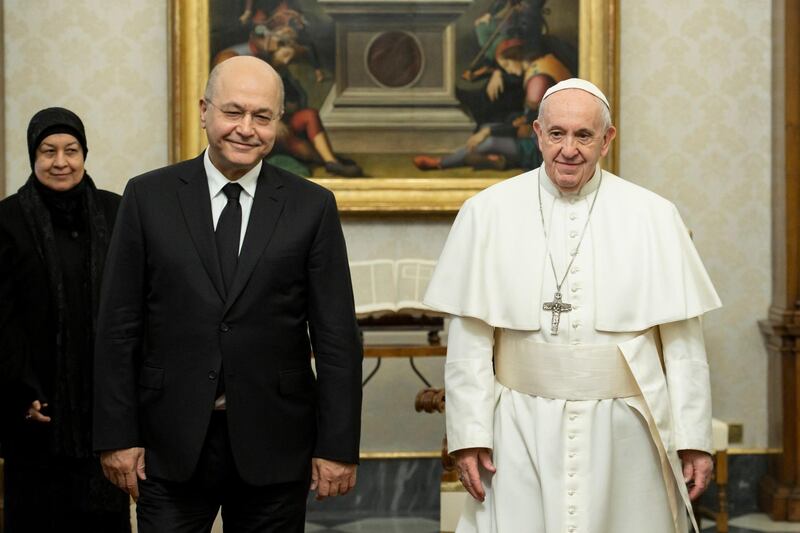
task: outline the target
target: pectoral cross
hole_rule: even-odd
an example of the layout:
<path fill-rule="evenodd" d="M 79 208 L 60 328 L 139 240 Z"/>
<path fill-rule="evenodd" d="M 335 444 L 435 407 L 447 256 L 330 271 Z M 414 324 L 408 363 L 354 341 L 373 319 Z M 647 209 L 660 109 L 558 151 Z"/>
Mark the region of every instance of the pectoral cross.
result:
<path fill-rule="evenodd" d="M 543 310 L 552 312 L 551 331 L 551 335 L 557 335 L 560 321 L 560 314 L 563 312 L 568 312 L 572 310 L 572 304 L 562 302 L 562 297 L 561 293 L 557 291 L 554 295 L 554 298 L 552 302 L 545 302 L 543 305 Z"/>

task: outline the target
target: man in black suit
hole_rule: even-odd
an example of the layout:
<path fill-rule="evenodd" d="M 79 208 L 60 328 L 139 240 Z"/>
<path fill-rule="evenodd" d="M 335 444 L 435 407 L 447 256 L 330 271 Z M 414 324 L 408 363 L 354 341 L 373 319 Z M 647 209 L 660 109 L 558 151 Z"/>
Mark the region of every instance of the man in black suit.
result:
<path fill-rule="evenodd" d="M 252 57 L 235 57 L 214 67 L 199 108 L 210 145 L 200 157 L 133 178 L 126 187 L 109 251 L 100 307 L 95 368 L 94 448 L 100 452 L 106 477 L 138 500 L 137 510 L 140 533 L 208 531 L 220 506 L 227 531 L 303 531 L 308 480 L 319 498 L 347 493 L 355 484 L 360 428 L 362 351 L 356 322 L 345 244 L 332 193 L 316 185 L 261 161 L 272 149 L 283 107 L 281 79 L 267 63 Z M 316 378 L 311 367 L 312 345 L 316 364 Z"/>

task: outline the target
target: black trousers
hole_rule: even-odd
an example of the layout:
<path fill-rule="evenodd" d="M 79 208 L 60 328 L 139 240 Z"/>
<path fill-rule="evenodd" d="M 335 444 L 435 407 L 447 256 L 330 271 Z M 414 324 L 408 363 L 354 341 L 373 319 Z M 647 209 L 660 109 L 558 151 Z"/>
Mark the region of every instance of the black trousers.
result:
<path fill-rule="evenodd" d="M 309 481 L 303 481 L 260 486 L 251 486 L 240 479 L 230 449 L 225 411 L 214 411 L 209 429 L 195 473 L 189 481 L 178 483 L 148 476 L 147 480 L 139 482 L 140 495 L 137 505 L 138 532 L 143 533 L 197 533 L 210 531 L 218 511 L 221 507 L 225 533 L 257 532 L 262 533 L 303 533 Z"/>

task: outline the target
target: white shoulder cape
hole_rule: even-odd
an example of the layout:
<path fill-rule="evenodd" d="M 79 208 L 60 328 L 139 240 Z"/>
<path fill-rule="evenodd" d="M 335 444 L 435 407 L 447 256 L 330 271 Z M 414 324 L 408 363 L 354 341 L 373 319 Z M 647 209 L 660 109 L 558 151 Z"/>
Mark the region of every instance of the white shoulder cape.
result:
<path fill-rule="evenodd" d="M 615 332 L 643 331 L 653 326 L 694 317 L 719 307 L 721 303 L 677 210 L 673 204 L 651 192 L 603 170 L 604 174 L 590 223 L 594 250 L 595 328 L 602 331 Z M 495 327 L 523 330 L 540 330 L 542 278 L 546 273 L 546 250 L 537 203 L 538 171 L 533 170 L 494 185 L 465 202 L 454 223 L 423 301 L 436 310 L 455 315 L 477 318 Z"/>

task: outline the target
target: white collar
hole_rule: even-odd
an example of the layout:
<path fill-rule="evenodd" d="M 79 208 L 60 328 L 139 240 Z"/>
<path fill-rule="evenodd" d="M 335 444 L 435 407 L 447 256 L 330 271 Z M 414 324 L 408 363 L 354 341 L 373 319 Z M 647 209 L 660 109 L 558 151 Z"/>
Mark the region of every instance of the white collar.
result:
<path fill-rule="evenodd" d="M 207 149 L 204 154 L 204 165 L 208 181 L 211 199 L 221 193 L 223 187 L 232 181 L 228 179 L 212 164 Z M 241 185 L 245 193 L 254 199 L 257 182 L 262 166 L 262 161 L 259 161 L 255 166 L 235 182 Z"/>
<path fill-rule="evenodd" d="M 543 163 L 536 175 L 540 176 L 539 181 L 542 188 L 551 196 L 556 198 L 573 197 L 583 198 L 595 191 L 598 187 L 600 182 L 600 176 L 601 170 L 599 164 L 596 167 L 595 173 L 589 181 L 576 193 L 563 193 L 557 188 L 548 175 Z"/>

